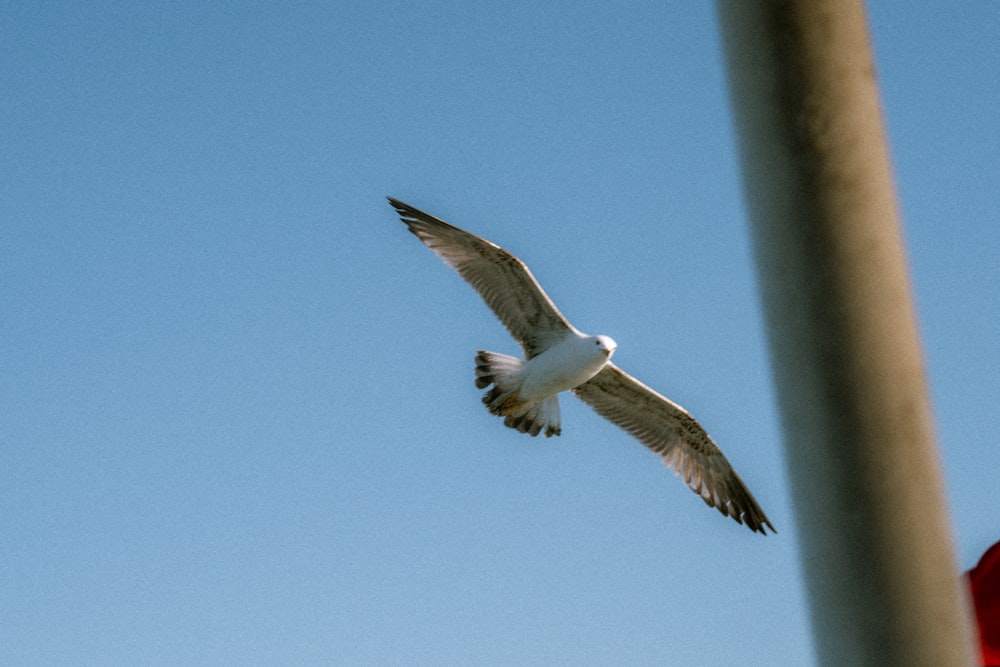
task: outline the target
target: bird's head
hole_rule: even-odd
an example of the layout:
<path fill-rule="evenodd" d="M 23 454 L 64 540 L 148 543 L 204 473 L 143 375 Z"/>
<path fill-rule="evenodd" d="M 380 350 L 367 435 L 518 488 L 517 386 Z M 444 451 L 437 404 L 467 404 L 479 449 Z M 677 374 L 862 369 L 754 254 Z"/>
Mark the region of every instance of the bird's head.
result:
<path fill-rule="evenodd" d="M 593 336 L 594 343 L 601 352 L 609 359 L 617 348 L 616 342 L 611 338 L 605 335 Z"/>

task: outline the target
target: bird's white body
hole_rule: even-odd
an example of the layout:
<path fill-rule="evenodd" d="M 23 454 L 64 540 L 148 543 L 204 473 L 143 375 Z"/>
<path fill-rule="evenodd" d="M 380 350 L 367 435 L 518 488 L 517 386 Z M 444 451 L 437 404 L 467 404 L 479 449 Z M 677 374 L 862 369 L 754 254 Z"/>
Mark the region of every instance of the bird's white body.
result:
<path fill-rule="evenodd" d="M 607 336 L 587 336 L 572 330 L 560 341 L 526 362 L 521 371 L 523 380 L 519 393 L 522 400 L 535 402 L 574 388 L 589 380 L 604 368 L 616 348 L 615 342 Z"/>

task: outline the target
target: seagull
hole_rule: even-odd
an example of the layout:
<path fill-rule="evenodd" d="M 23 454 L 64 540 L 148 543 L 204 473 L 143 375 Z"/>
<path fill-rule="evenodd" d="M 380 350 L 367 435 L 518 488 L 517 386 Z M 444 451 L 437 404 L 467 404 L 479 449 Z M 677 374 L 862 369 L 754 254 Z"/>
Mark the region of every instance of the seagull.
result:
<path fill-rule="evenodd" d="M 521 260 L 497 245 L 393 198 L 387 198 L 409 230 L 475 289 L 523 350 L 524 359 L 480 349 L 475 358 L 475 386 L 486 390 L 481 399 L 490 413 L 503 418 L 506 426 L 531 435 L 559 436 L 561 427 L 558 393 L 569 390 L 603 417 L 625 430 L 662 459 L 706 504 L 756 532 L 766 535 L 765 527 L 777 532 L 715 442 L 686 410 L 617 367 L 610 360 L 618 345 L 607 335 L 585 335 L 566 320 Z"/>

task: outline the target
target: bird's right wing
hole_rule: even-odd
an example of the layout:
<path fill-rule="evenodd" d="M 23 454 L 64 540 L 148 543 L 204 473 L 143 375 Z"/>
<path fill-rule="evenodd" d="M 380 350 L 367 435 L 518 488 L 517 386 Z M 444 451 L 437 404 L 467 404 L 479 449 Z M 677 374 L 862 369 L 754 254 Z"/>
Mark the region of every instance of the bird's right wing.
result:
<path fill-rule="evenodd" d="M 609 362 L 597 375 L 572 391 L 599 414 L 631 434 L 652 451 L 710 506 L 753 530 L 766 534 L 765 526 L 776 532 L 750 492 L 718 447 L 696 420 L 684 409 L 640 382 Z"/>
<path fill-rule="evenodd" d="M 412 233 L 472 285 L 521 346 L 528 358 L 535 356 L 573 329 L 546 294 L 523 262 L 513 255 L 491 242 L 458 228 L 389 196 L 388 201 L 397 211 Z"/>

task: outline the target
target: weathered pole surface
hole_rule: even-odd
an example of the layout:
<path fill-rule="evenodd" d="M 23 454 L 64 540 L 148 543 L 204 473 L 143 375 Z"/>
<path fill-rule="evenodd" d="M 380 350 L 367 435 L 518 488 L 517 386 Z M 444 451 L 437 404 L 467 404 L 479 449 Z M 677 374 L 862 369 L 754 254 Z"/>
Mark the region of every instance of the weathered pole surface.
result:
<path fill-rule="evenodd" d="M 822 665 L 939 666 L 972 665 L 972 639 L 951 540 L 919 342 L 863 5 L 860 0 L 718 0 L 749 215 L 766 315 L 772 364 L 779 402 L 817 654 Z"/>

